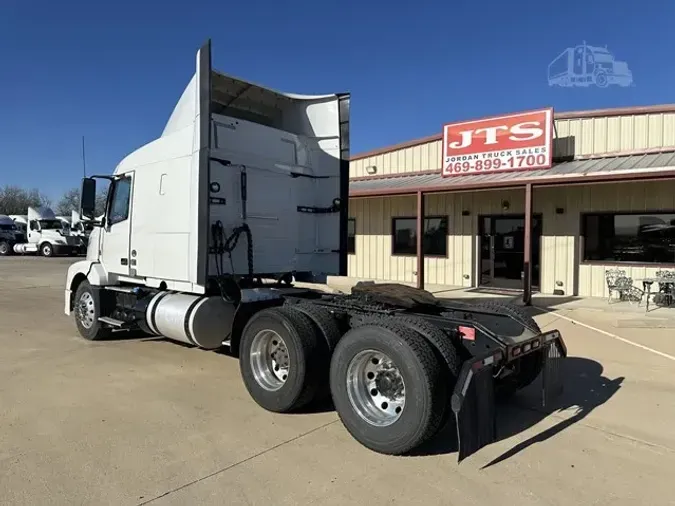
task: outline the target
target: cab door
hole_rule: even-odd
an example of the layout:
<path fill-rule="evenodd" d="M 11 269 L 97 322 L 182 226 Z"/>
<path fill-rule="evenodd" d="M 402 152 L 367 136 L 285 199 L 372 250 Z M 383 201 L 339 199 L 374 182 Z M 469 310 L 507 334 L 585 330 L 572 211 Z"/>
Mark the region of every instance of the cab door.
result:
<path fill-rule="evenodd" d="M 39 244 L 41 237 L 41 233 L 39 224 L 39 220 L 30 220 L 27 228 L 28 236 L 28 243 Z"/>
<path fill-rule="evenodd" d="M 107 272 L 122 275 L 130 275 L 130 241 L 133 185 L 134 175 L 132 171 L 115 179 L 109 189 L 110 193 L 104 227 L 102 233 L 100 260 Z"/>

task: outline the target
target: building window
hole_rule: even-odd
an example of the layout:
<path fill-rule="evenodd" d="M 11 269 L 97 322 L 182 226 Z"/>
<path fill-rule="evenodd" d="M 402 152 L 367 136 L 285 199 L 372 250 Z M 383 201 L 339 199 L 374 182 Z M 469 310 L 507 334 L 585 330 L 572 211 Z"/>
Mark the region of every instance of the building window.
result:
<path fill-rule="evenodd" d="M 417 255 L 416 218 L 409 218 L 394 218 L 392 221 L 392 255 Z M 424 226 L 425 228 L 425 234 L 423 240 L 423 246 L 424 254 L 428 256 L 447 256 L 447 245 L 448 223 L 447 217 L 426 217 Z"/>
<path fill-rule="evenodd" d="M 675 211 L 654 213 L 600 213 L 586 214 L 582 216 L 582 234 L 584 238 L 583 255 L 583 261 L 630 262 L 644 264 L 662 264 L 675 263 Z"/>
<path fill-rule="evenodd" d="M 355 222 L 355 218 L 348 218 L 348 229 L 347 236 L 348 234 L 347 243 L 347 254 L 355 254 L 355 231 L 356 227 Z"/>

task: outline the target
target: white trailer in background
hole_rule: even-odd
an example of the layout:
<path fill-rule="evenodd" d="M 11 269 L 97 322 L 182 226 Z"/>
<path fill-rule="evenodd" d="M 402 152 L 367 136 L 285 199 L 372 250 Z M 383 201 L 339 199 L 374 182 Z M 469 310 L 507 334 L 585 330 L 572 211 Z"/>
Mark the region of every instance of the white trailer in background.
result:
<path fill-rule="evenodd" d="M 68 230 L 64 230 L 63 222 L 57 218 L 51 209 L 47 207 L 43 207 L 36 209 L 29 206 L 27 217 L 28 224 L 27 233 L 27 240 L 22 243 L 15 244 L 13 248 L 14 252 L 21 254 L 32 253 L 38 253 L 46 257 L 62 254 L 73 255 L 82 250 L 81 241 L 77 238 L 70 235 Z"/>

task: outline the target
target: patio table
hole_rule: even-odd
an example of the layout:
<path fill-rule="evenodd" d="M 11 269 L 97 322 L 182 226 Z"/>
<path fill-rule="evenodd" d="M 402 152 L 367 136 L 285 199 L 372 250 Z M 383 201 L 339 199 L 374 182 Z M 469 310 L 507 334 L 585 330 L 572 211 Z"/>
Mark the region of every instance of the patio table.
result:
<path fill-rule="evenodd" d="M 643 285 L 643 290 L 646 295 L 646 312 L 649 312 L 649 307 L 652 285 L 655 283 L 665 287 L 664 294 L 660 292 L 654 293 L 654 303 L 658 305 L 662 305 L 656 300 L 656 296 L 663 295 L 663 300 L 659 296 L 659 300 L 666 302 L 665 306 L 670 306 L 673 304 L 675 293 L 675 278 L 671 276 L 659 276 L 657 277 L 649 277 L 640 279 Z"/>

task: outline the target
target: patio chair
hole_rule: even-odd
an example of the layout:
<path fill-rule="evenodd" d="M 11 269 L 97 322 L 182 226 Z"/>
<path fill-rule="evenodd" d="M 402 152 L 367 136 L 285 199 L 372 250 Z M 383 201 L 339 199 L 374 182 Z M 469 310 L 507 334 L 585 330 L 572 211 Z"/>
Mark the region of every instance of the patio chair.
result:
<path fill-rule="evenodd" d="M 675 271 L 670 271 L 661 269 L 656 272 L 656 277 L 663 280 L 658 283 L 659 288 L 658 292 L 654 298 L 655 304 L 668 306 L 672 305 L 675 293 L 673 293 L 675 286 Z"/>
<path fill-rule="evenodd" d="M 631 277 L 626 276 L 625 270 L 615 269 L 605 271 L 606 282 L 609 294 L 608 303 L 611 303 L 613 291 L 619 293 L 619 300 L 627 300 L 631 304 L 636 300 L 640 305 L 645 292 L 641 289 L 633 285 L 633 281 Z"/>

